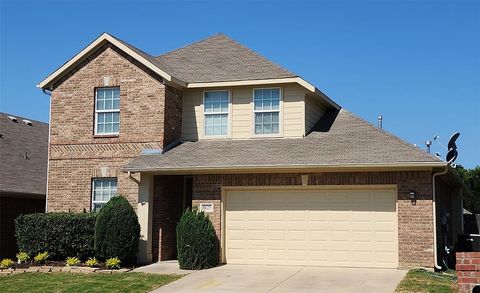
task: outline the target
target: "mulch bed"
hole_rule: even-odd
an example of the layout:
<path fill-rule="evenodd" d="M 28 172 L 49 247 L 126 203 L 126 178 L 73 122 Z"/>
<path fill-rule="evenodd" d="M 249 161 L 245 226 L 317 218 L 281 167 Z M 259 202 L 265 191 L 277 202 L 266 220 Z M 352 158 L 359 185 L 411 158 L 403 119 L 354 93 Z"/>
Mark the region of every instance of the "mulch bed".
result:
<path fill-rule="evenodd" d="M 24 262 L 20 264 L 16 263 L 12 268 L 0 269 L 0 274 L 4 275 L 9 274 L 13 274 L 29 272 L 41 272 L 45 273 L 56 272 L 62 272 L 85 273 L 112 273 L 127 272 L 131 271 L 136 267 L 132 266 L 127 266 L 120 269 L 106 269 L 105 263 L 99 262 L 99 265 L 96 267 L 89 267 L 82 264 L 75 266 L 66 266 L 65 261 L 53 261 L 49 260 L 42 264 L 35 263 L 34 261 L 30 261 Z"/>

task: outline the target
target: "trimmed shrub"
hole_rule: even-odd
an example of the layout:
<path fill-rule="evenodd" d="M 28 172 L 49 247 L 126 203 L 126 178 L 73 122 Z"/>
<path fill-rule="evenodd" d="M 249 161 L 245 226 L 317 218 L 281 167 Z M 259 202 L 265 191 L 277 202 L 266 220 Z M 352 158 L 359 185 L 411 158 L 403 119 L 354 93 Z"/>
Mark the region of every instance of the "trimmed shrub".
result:
<path fill-rule="evenodd" d="M 128 200 L 121 196 L 116 196 L 111 198 L 98 214 L 95 229 L 95 239 L 94 244 L 96 256 L 102 260 L 118 257 L 122 263 L 134 263 L 137 252 L 140 233 L 140 227 L 137 216 Z"/>
<path fill-rule="evenodd" d="M 96 215 L 88 213 L 38 213 L 34 214 L 21 215 L 15 219 L 15 224 L 17 243 L 19 250 L 33 256 L 39 253 L 47 251 L 53 260 L 64 260 L 69 256 L 76 256 L 80 258 L 84 258 L 94 255 L 94 231 Z"/>
<path fill-rule="evenodd" d="M 181 269 L 204 269 L 213 267 L 219 264 L 219 241 L 214 228 L 209 218 L 205 214 L 194 209 L 193 211 L 187 210 L 182 216 L 177 226 L 177 256 L 179 263 Z"/>

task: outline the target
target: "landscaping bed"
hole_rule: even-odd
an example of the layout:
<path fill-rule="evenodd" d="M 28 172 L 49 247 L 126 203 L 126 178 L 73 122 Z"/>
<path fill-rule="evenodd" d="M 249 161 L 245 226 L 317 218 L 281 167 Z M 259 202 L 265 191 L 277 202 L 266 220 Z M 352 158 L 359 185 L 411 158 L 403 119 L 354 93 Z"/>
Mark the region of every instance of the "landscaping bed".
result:
<path fill-rule="evenodd" d="M 0 275 L 0 287 L 2 292 L 85 292 L 148 292 L 178 279 L 183 275 L 164 275 L 139 273 L 131 272 L 127 274 L 91 274 L 91 275 L 71 273 L 56 272 L 54 273 L 27 273 L 16 275 Z"/>
<path fill-rule="evenodd" d="M 101 261 L 96 262 L 99 263 L 94 267 L 89 267 L 81 263 L 77 265 L 67 266 L 65 261 L 51 261 L 47 260 L 42 264 L 38 264 L 33 261 L 29 261 L 23 262 L 19 264 L 15 263 L 11 269 L 20 270 L 24 269 L 22 270 L 28 269 L 32 267 L 44 267 L 59 268 L 57 267 L 70 268 L 74 267 L 76 268 L 80 268 L 101 269 L 106 270 L 108 269 L 105 262 L 99 262 Z M 122 270 L 123 269 L 131 270 L 135 268 L 135 266 L 122 266 Z M 0 271 L 5 269 L 0 268 Z"/>
<path fill-rule="evenodd" d="M 408 272 L 404 278 L 397 287 L 395 292 L 398 293 L 446 293 L 457 292 L 456 285 L 456 274 L 454 271 L 440 272 L 434 272 L 428 271 L 424 269 L 413 269 Z"/>

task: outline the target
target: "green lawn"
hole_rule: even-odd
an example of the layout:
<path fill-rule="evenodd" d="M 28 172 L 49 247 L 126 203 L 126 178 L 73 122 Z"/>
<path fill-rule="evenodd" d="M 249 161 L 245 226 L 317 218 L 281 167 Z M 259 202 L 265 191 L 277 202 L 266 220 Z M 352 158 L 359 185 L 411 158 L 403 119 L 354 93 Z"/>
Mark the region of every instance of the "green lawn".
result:
<path fill-rule="evenodd" d="M 66 273 L 22 273 L 24 274 L 6 275 L 0 276 L 0 292 L 97 292 L 147 292 L 183 277 L 178 275 L 165 275 L 138 273 L 125 273 L 103 274 L 98 273 L 92 274 Z"/>
<path fill-rule="evenodd" d="M 455 274 L 453 271 L 445 273 L 436 273 L 432 272 L 422 269 L 413 269 L 408 272 L 404 278 L 397 287 L 395 293 L 445 293 L 458 292 L 452 288 L 453 283 L 454 285 L 456 279 Z"/>

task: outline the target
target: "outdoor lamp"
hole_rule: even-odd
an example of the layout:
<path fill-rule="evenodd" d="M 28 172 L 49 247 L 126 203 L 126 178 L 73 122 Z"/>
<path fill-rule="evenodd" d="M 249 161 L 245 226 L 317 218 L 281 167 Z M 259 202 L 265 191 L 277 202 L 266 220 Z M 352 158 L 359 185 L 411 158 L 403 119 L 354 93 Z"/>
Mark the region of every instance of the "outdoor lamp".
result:
<path fill-rule="evenodd" d="M 416 193 L 414 193 L 416 192 L 412 190 L 411 192 L 410 190 L 409 196 L 410 200 L 415 200 Z"/>

